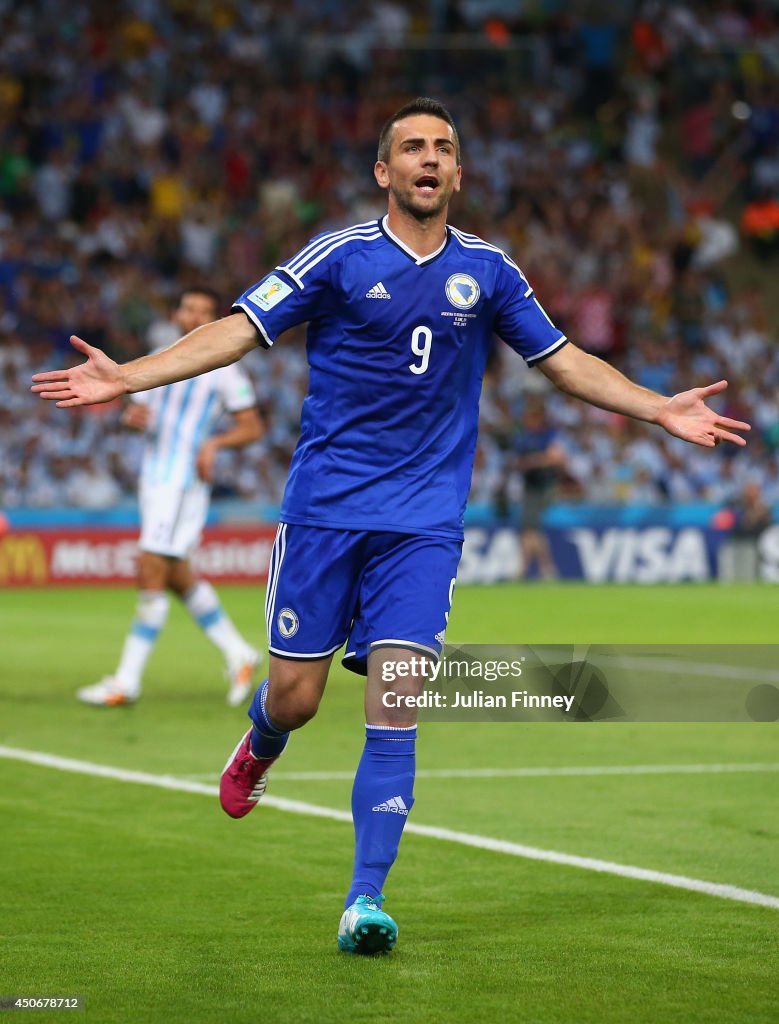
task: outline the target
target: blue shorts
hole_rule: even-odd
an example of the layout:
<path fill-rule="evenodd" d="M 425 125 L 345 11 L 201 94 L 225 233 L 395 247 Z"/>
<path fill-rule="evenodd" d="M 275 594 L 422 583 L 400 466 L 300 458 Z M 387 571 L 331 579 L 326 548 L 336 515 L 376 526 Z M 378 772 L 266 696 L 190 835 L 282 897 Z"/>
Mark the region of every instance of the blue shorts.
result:
<path fill-rule="evenodd" d="M 283 523 L 279 526 L 271 557 L 265 608 L 270 653 L 296 661 L 327 658 L 346 643 L 343 665 L 356 672 L 366 675 L 368 651 L 382 647 L 407 647 L 438 659 L 442 649 L 462 546 L 462 540 L 387 532 L 349 531 Z"/>

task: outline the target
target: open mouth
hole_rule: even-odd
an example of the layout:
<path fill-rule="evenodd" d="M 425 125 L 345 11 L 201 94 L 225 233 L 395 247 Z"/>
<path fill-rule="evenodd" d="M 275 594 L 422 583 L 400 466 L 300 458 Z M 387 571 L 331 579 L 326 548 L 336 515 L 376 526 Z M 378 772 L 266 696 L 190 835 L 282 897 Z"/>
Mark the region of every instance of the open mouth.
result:
<path fill-rule="evenodd" d="M 416 189 L 425 194 L 430 194 L 437 191 L 439 184 L 438 180 L 435 176 L 429 175 L 425 175 L 416 181 L 415 184 Z"/>

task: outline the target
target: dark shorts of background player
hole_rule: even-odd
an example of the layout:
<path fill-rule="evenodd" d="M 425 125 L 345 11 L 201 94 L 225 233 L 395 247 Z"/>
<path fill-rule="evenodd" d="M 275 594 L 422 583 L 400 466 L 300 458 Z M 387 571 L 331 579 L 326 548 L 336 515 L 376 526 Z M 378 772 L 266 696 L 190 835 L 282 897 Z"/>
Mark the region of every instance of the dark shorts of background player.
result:
<path fill-rule="evenodd" d="M 279 526 L 271 558 L 265 609 L 270 654 L 293 660 L 314 660 L 326 658 L 346 643 L 343 666 L 365 676 L 369 651 L 383 647 L 403 647 L 436 659 L 440 658 L 463 540 L 389 532 L 351 531 L 283 523 Z"/>
<path fill-rule="evenodd" d="M 523 530 L 540 530 L 543 526 L 545 512 L 553 500 L 553 492 L 549 487 L 537 488 L 526 486 L 522 503 L 520 525 Z"/>

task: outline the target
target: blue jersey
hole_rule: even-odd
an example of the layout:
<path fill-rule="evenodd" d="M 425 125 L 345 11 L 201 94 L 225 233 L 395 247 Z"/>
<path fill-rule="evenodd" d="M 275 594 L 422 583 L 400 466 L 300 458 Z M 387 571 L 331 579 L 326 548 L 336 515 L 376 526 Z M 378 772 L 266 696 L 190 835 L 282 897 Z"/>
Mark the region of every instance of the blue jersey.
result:
<path fill-rule="evenodd" d="M 520 269 L 502 250 L 450 226 L 440 250 L 420 258 L 389 231 L 386 218 L 319 236 L 238 298 L 233 308 L 246 313 L 266 347 L 288 328 L 308 320 L 309 391 L 303 403 L 300 439 L 292 459 L 281 515 L 283 522 L 355 530 L 395 531 L 461 538 L 476 442 L 479 396 L 489 348 L 496 333 L 532 366 L 567 343 L 541 308 Z"/>

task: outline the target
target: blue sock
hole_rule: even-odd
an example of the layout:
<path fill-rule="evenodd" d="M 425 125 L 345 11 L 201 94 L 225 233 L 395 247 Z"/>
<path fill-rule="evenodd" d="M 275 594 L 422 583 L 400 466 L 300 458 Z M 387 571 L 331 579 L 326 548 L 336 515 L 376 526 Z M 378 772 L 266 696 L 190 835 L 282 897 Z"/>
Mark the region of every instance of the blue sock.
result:
<path fill-rule="evenodd" d="M 251 750 L 258 757 L 264 758 L 277 757 L 282 753 L 289 739 L 289 732 L 278 729 L 268 716 L 266 709 L 267 693 L 269 680 L 265 679 L 258 687 L 248 713 L 253 723 L 251 739 Z"/>
<path fill-rule="evenodd" d="M 415 753 L 416 727 L 400 728 L 367 725 L 365 746 L 355 777 L 352 795 L 352 811 L 356 842 L 353 879 L 345 903 L 347 907 L 361 894 L 377 897 L 381 892 L 388 873 L 397 856 L 399 842 L 409 812 L 414 802 Z"/>

